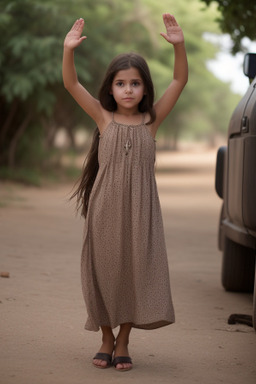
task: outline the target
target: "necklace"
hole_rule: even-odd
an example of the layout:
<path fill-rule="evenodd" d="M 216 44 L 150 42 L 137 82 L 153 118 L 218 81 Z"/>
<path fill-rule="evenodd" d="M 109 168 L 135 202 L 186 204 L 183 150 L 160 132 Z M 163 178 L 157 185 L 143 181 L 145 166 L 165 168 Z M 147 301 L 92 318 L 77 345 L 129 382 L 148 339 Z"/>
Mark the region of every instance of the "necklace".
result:
<path fill-rule="evenodd" d="M 126 156 L 127 154 L 128 156 L 128 153 L 130 149 L 132 146 L 130 139 L 128 139 L 125 144 L 124 147 Z"/>

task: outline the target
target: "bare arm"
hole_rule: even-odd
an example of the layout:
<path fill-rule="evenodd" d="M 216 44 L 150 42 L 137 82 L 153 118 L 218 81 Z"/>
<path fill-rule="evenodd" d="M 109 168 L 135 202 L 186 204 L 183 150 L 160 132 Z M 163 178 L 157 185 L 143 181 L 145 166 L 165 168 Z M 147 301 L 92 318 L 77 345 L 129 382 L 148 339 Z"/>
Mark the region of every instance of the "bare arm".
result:
<path fill-rule="evenodd" d="M 98 100 L 93 97 L 79 82 L 78 80 L 74 62 L 74 52 L 75 48 L 79 46 L 86 38 L 86 36 L 81 36 L 83 31 L 84 23 L 84 19 L 80 19 L 75 22 L 73 26 L 69 32 L 66 36 L 64 43 L 63 61 L 63 65 L 62 69 L 64 86 L 81 107 L 85 110 L 86 113 L 90 116 L 98 123 L 102 121 L 101 113 L 102 109 Z"/>
<path fill-rule="evenodd" d="M 152 126 L 152 133 L 155 134 L 158 128 L 161 123 L 171 111 L 176 103 L 183 89 L 187 82 L 188 78 L 188 66 L 185 47 L 183 33 L 181 27 L 177 23 L 174 17 L 169 14 L 163 14 L 163 20 L 166 27 L 166 33 L 161 33 L 162 36 L 170 43 L 174 46 L 175 60 L 174 65 L 173 78 L 170 84 L 161 98 L 157 101 L 155 105 L 156 115 L 156 120 Z"/>

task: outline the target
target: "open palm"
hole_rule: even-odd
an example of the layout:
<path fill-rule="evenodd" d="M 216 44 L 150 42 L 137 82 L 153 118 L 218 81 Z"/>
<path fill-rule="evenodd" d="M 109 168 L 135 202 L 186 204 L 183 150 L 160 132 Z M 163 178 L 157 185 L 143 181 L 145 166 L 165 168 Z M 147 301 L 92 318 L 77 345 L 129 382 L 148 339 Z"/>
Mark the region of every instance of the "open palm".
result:
<path fill-rule="evenodd" d="M 65 40 L 64 41 L 64 46 L 68 48 L 73 49 L 80 45 L 82 42 L 82 41 L 86 39 L 86 36 L 81 36 L 83 30 L 84 24 L 84 20 L 82 19 L 78 19 L 74 24 L 71 29 L 66 36 Z"/>
<path fill-rule="evenodd" d="M 170 43 L 174 45 L 177 44 L 184 42 L 184 36 L 181 28 L 178 24 L 174 16 L 173 16 L 169 14 L 165 14 L 163 15 L 163 19 L 166 29 L 166 33 L 161 33 L 162 36 Z"/>

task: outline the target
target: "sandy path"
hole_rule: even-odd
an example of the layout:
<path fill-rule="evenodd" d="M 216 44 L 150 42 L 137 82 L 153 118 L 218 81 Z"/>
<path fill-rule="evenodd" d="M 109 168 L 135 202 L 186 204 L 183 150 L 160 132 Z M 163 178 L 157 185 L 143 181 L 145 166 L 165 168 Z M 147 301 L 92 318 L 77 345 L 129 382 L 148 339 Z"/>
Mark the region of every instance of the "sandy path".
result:
<path fill-rule="evenodd" d="M 146 383 L 202 383 L 251 384 L 256 382 L 256 335 L 252 328 L 241 325 L 229 326 L 226 321 L 229 315 L 236 312 L 248 314 L 252 313 L 252 295 L 225 293 L 220 284 L 221 255 L 217 249 L 217 222 L 221 203 L 214 191 L 214 171 L 215 153 L 201 153 L 159 155 L 157 160 L 159 171 L 157 177 L 164 219 L 173 294 L 176 313 L 176 324 L 154 331 L 134 330 L 131 337 L 130 352 L 134 361 L 134 369 L 126 373 L 116 373 L 114 369 L 98 370 L 91 365 L 91 358 L 96 351 L 100 342 L 100 333 L 87 332 L 83 330 L 86 315 L 80 285 L 80 259 L 82 220 L 74 216 L 72 205 L 65 203 L 71 187 L 67 185 L 41 189 L 21 187 L 10 184 L 0 184 L 0 271 L 10 271 L 10 278 L 0 278 L 0 344 L 0 384 L 41 384 Z"/>

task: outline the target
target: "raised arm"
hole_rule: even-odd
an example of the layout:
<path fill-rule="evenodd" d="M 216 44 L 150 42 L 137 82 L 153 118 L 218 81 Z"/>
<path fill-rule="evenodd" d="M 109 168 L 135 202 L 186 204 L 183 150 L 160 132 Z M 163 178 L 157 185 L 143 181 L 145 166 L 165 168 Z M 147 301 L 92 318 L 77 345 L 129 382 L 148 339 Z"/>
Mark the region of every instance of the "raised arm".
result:
<path fill-rule="evenodd" d="M 63 81 L 65 87 L 77 102 L 85 111 L 91 117 L 98 123 L 100 122 L 101 118 L 100 109 L 101 111 L 100 102 L 96 99 L 79 83 L 75 67 L 74 60 L 74 52 L 75 48 L 79 46 L 86 38 L 86 36 L 81 36 L 83 31 L 84 23 L 84 19 L 78 19 L 74 24 L 71 29 L 66 36 L 64 41 L 63 64 L 62 70 L 63 74 Z"/>
<path fill-rule="evenodd" d="M 152 130 L 154 131 L 153 133 L 155 134 L 158 128 L 161 123 L 171 111 L 176 103 L 183 89 L 187 82 L 188 78 L 188 66 L 185 47 L 184 38 L 182 30 L 173 16 L 169 14 L 164 14 L 163 19 L 166 29 L 166 33 L 160 33 L 165 38 L 167 42 L 171 43 L 174 47 L 175 58 L 174 63 L 173 79 L 165 92 L 161 98 L 157 101 L 155 105 L 156 115 L 156 120 L 153 124 Z"/>

